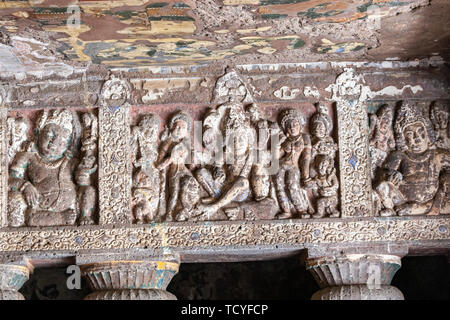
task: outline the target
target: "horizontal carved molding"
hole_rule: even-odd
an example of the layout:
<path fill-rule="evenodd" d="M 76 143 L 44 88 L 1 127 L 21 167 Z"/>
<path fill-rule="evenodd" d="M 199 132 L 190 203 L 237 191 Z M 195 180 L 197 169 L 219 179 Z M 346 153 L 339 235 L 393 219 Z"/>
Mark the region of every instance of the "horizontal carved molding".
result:
<path fill-rule="evenodd" d="M 0 232 L 0 253 L 12 252 L 59 251 L 106 250 L 119 249 L 163 249 L 184 250 L 205 248 L 212 249 L 232 246 L 236 249 L 280 245 L 286 245 L 304 248 L 313 245 L 340 244 L 362 242 L 388 242 L 443 241 L 443 246 L 449 246 L 450 230 L 450 217 L 424 217 L 372 218 L 348 219 L 344 220 L 328 219 L 294 220 L 266 222 L 262 221 L 250 222 L 161 223 L 142 226 L 117 226 L 113 228 L 105 228 L 92 226 L 47 228 L 37 229 L 25 228 L 7 229 Z"/>

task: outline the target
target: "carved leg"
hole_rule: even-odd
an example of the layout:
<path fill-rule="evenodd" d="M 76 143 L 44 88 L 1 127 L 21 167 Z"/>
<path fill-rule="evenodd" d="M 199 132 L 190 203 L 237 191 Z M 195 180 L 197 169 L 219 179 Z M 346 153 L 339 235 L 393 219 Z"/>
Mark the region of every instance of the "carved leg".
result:
<path fill-rule="evenodd" d="M 288 218 L 292 216 L 291 214 L 290 207 L 290 202 L 286 193 L 285 187 L 285 183 L 286 169 L 282 168 L 281 167 L 279 171 L 277 174 L 275 179 L 276 193 L 278 200 L 280 206 L 282 211 L 281 215 L 277 216 L 281 219 L 284 218 Z"/>
<path fill-rule="evenodd" d="M 22 294 L 18 292 L 18 291 L 29 278 L 29 269 L 24 266 L 18 265 L 0 264 L 0 300 L 25 300 Z"/>
<path fill-rule="evenodd" d="M 325 256 L 308 258 L 306 262 L 306 267 L 312 274 L 321 288 L 321 290 L 317 292 L 312 296 L 312 300 L 403 300 L 404 298 L 400 290 L 389 285 L 395 273 L 401 267 L 401 257 L 397 255 L 387 254 L 365 254 L 359 253 L 343 254 L 337 253 L 337 256 Z"/>
<path fill-rule="evenodd" d="M 97 263 L 93 263 L 81 266 L 82 274 L 86 277 L 91 288 L 94 292 L 85 297 L 85 300 L 177 300 L 174 295 L 166 291 L 166 288 L 175 274 L 178 272 L 179 265 L 179 261 L 106 261 Z"/>

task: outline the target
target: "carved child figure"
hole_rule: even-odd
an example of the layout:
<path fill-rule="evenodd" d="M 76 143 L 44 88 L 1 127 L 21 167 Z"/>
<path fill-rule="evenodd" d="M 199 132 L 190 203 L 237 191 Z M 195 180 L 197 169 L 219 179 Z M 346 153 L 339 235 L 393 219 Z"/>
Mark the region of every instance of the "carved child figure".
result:
<path fill-rule="evenodd" d="M 393 111 L 391 106 L 387 105 L 384 105 L 379 108 L 376 115 L 372 114 L 370 117 L 371 122 L 370 125 L 370 134 L 369 147 L 371 159 L 371 174 L 373 179 L 375 175 L 375 171 L 382 165 L 391 150 L 395 149 L 395 141 L 393 131 L 391 127 L 393 116 Z"/>
<path fill-rule="evenodd" d="M 433 147 L 435 140 L 434 132 L 428 119 L 423 116 L 418 108 L 410 103 L 405 102 L 399 111 L 395 124 L 396 141 L 398 150 L 390 154 L 383 165 L 386 176 L 376 189 L 384 209 L 379 213 L 383 216 L 388 216 L 396 214 L 403 215 L 435 214 L 439 213 L 443 198 L 437 202 L 441 193 L 439 179 L 441 172 L 450 166 L 450 151 Z"/>
<path fill-rule="evenodd" d="M 295 211 L 300 217 L 309 218 L 314 211 L 309 200 L 305 189 L 301 188 L 300 183 L 300 177 L 302 172 L 308 170 L 308 174 L 302 174 L 309 177 L 309 155 L 307 152 L 306 162 L 302 160 L 302 156 L 306 150 L 311 148 L 309 136 L 301 133 L 302 126 L 305 122 L 303 118 L 297 110 L 291 109 L 284 111 L 281 115 L 280 126 L 286 138 L 282 143 L 280 149 L 280 169 L 276 176 L 276 189 L 278 200 L 283 212 L 277 218 L 284 219 L 292 217 L 291 207 L 293 207 Z M 299 162 L 303 162 L 300 168 Z M 308 163 L 307 167 L 304 163 Z"/>
<path fill-rule="evenodd" d="M 175 219 L 176 221 L 180 221 L 195 220 L 195 217 L 201 213 L 197 209 L 197 205 L 200 200 L 200 186 L 196 180 L 193 176 L 185 175 L 181 180 L 181 190 L 183 190 L 180 195 L 179 207 Z"/>
<path fill-rule="evenodd" d="M 338 202 L 338 191 L 339 185 L 334 166 L 334 161 L 329 155 L 318 155 L 315 160 L 317 175 L 313 180 L 313 194 L 316 199 L 317 197 L 317 210 L 313 217 L 316 218 L 321 218 L 327 216 L 335 218 L 339 217 L 340 213 L 337 208 Z"/>
<path fill-rule="evenodd" d="M 169 197 L 167 208 L 166 221 L 172 221 L 175 208 L 177 204 L 180 191 L 180 179 L 186 175 L 191 175 L 191 173 L 186 166 L 191 151 L 190 148 L 190 134 L 192 127 L 192 119 L 186 112 L 179 111 L 170 119 L 167 136 L 162 138 L 161 146 L 157 163 L 157 169 L 162 170 L 168 168 L 167 179 L 168 179 Z"/>
<path fill-rule="evenodd" d="M 157 147 L 158 136 L 160 125 L 160 121 L 157 115 L 152 114 L 143 116 L 138 125 L 132 128 L 133 143 L 132 144 L 134 150 L 133 155 L 135 159 L 133 163 L 136 169 L 133 175 L 133 206 L 134 222 L 139 224 L 154 221 L 157 216 L 161 189 L 161 179 L 159 170 L 156 169 L 155 165 L 158 156 Z"/>

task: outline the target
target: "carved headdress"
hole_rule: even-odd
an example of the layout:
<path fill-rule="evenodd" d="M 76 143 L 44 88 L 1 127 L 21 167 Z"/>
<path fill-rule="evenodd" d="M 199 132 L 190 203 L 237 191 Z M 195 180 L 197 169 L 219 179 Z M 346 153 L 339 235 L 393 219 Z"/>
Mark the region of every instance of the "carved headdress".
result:
<path fill-rule="evenodd" d="M 317 123 L 319 122 L 323 123 L 325 127 L 328 134 L 330 134 L 333 128 L 333 124 L 330 116 L 329 116 L 327 107 L 325 105 L 319 104 L 317 108 L 318 112 L 313 115 L 310 121 L 311 121 L 311 126 L 313 126 Z"/>
<path fill-rule="evenodd" d="M 49 124 L 55 124 L 61 127 L 67 131 L 72 135 L 73 127 L 73 116 L 72 112 L 66 109 L 62 110 L 58 110 L 47 111 L 49 110 L 44 110 L 41 114 L 37 121 L 36 127 L 39 131 Z"/>
<path fill-rule="evenodd" d="M 187 123 L 188 128 L 188 132 L 190 132 L 192 128 L 192 120 L 191 116 L 187 113 L 183 111 L 179 111 L 171 117 L 169 124 L 169 128 L 172 128 L 175 122 L 179 120 L 181 120 Z"/>
<path fill-rule="evenodd" d="M 280 115 L 280 125 L 284 133 L 285 131 L 286 133 L 286 127 L 287 123 L 293 120 L 294 120 L 298 121 L 300 125 L 304 125 L 306 123 L 305 119 L 299 111 L 295 109 L 288 109 L 283 111 Z"/>
<path fill-rule="evenodd" d="M 411 125 L 419 123 L 423 125 L 427 133 L 430 145 L 434 145 L 435 141 L 435 133 L 432 127 L 430 120 L 422 114 L 417 105 L 414 104 L 408 101 L 402 102 L 402 104 L 397 114 L 394 127 L 397 147 L 399 150 L 403 150 L 407 149 L 403 133 L 406 128 Z"/>

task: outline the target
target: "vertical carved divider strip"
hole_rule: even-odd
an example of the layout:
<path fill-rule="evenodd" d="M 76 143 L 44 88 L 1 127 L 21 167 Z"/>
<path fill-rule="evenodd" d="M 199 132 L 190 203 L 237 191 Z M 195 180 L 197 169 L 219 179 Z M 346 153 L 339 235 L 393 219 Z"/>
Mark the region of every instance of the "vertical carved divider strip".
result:
<path fill-rule="evenodd" d="M 355 75 L 353 70 L 347 70 L 337 78 L 336 83 L 330 86 L 333 92 L 332 100 L 336 102 L 337 109 L 340 177 L 341 193 L 341 203 L 342 217 L 373 216 L 372 191 L 370 174 L 369 143 L 369 127 L 366 101 L 364 97 L 365 86 L 357 84 L 364 81 L 362 77 Z"/>
<path fill-rule="evenodd" d="M 8 178 L 7 139 L 7 107 L 2 104 L 2 99 L 0 96 L 0 143 L 1 141 L 0 150 L 0 213 L 0 228 L 7 226 L 7 182 Z"/>
<path fill-rule="evenodd" d="M 103 103 L 99 110 L 99 199 L 100 213 L 99 224 L 131 223 L 130 213 L 131 185 L 131 168 L 129 158 L 129 145 L 130 125 L 130 106 L 126 104 L 118 106 L 107 105 Z"/>

